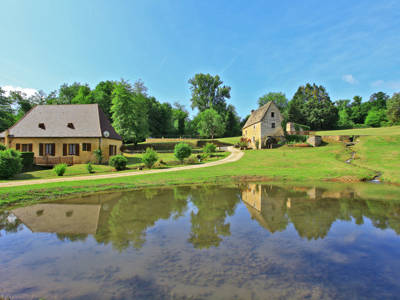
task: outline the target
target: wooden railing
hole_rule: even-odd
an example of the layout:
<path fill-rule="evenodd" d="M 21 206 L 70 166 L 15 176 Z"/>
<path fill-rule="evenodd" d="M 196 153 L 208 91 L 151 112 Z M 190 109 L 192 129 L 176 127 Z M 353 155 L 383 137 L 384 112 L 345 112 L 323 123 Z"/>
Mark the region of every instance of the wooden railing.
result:
<path fill-rule="evenodd" d="M 44 157 L 34 157 L 34 163 L 35 165 L 50 166 L 62 163 L 64 163 L 68 165 L 73 165 L 73 158 L 72 156 L 60 157 L 46 156 L 42 156 Z"/>

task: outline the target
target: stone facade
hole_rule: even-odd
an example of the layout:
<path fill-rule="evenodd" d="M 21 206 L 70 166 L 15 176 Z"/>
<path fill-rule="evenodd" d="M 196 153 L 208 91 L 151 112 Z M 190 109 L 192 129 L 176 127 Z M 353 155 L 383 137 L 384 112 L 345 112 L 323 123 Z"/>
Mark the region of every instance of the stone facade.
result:
<path fill-rule="evenodd" d="M 321 145 L 322 144 L 322 140 L 321 136 L 311 136 L 307 139 L 307 143 L 313 146 L 313 147 L 317 147 Z"/>
<path fill-rule="evenodd" d="M 277 141 L 281 140 L 284 136 L 284 132 L 281 123 L 283 118 L 277 106 L 272 102 L 267 103 L 267 104 L 255 111 L 253 111 L 242 131 L 242 136 L 250 140 L 249 146 L 254 149 L 259 148 L 266 147 L 268 137 L 273 137 Z"/>

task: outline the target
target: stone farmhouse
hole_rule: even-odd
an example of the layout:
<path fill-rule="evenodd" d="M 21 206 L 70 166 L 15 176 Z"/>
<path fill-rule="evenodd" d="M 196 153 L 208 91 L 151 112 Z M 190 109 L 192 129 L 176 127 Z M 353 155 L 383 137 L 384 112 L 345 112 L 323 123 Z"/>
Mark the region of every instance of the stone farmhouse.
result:
<path fill-rule="evenodd" d="M 283 129 L 281 125 L 283 118 L 278 108 L 274 102 L 270 101 L 258 109 L 252 111 L 250 116 L 244 126 L 242 130 L 242 137 L 246 138 L 250 140 L 249 146 L 254 149 L 259 148 L 267 147 L 271 144 L 276 142 L 284 137 L 284 133 Z"/>
<path fill-rule="evenodd" d="M 122 139 L 115 131 L 107 117 L 97 104 L 80 104 L 78 105 L 38 105 L 33 108 L 20 120 L 14 125 L 4 132 L 0 133 L 0 142 L 9 147 L 24 152 L 34 152 L 34 163 L 38 165 L 54 165 L 60 163 L 65 163 L 70 165 L 84 163 L 97 160 L 93 152 L 97 149 L 101 149 L 103 155 L 104 161 L 108 161 L 109 157 L 120 153 L 120 148 L 122 144 Z"/>

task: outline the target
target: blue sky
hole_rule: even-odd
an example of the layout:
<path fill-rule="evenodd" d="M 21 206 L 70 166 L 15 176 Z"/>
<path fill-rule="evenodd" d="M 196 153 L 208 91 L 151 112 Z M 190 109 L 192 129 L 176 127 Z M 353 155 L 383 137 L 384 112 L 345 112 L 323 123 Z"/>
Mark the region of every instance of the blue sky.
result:
<path fill-rule="evenodd" d="M 243 117 L 256 107 L 258 96 L 271 91 L 282 91 L 290 99 L 298 87 L 308 82 L 314 82 L 325 86 L 333 100 L 361 95 L 366 101 L 371 93 L 381 90 L 390 94 L 400 91 L 400 1 L 366 1 L 297 1 L 293 0 L 269 1 L 178 1 L 157 0 L 129 1 L 117 0 L 109 1 L 79 0 L 1 0 L 0 21 L 0 85 L 44 90 L 46 92 L 56 89 L 63 83 L 82 82 L 94 87 L 101 80 L 123 78 L 132 82 L 141 78 L 149 89 L 149 93 L 161 101 L 179 102 L 189 107 L 190 91 L 187 81 L 196 73 L 200 72 L 220 75 L 224 83 L 232 87 L 230 103 L 235 105 L 239 114 Z"/>

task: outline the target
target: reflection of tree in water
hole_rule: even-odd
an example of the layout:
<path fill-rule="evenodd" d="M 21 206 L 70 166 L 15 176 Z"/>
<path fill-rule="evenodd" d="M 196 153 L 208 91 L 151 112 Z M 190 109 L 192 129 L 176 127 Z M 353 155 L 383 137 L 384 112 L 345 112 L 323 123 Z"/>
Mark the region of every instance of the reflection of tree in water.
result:
<path fill-rule="evenodd" d="M 351 221 L 353 219 L 356 224 L 360 225 L 364 223 L 364 217 L 369 218 L 374 226 L 381 229 L 392 228 L 396 233 L 400 234 L 400 202 L 372 200 L 365 200 L 356 197 L 354 191 L 333 192 L 317 188 L 292 188 L 284 189 L 280 187 L 264 185 L 250 184 L 242 188 L 242 197 L 251 214 L 259 223 L 262 226 L 272 233 L 286 229 L 287 222 L 291 222 L 300 236 L 309 239 L 325 238 L 335 220 Z"/>
<path fill-rule="evenodd" d="M 182 215 L 186 209 L 187 205 L 187 198 L 175 198 L 173 190 L 169 189 L 163 190 L 154 190 L 150 191 L 146 190 L 129 193 L 121 198 L 112 208 L 104 223 L 100 225 L 96 239 L 99 242 L 106 243 L 111 242 L 115 249 L 122 250 L 131 246 L 137 248 L 141 248 L 145 242 L 146 231 L 149 227 L 154 226 L 155 222 L 161 219 L 169 219 L 171 216 L 176 218 Z"/>
<path fill-rule="evenodd" d="M 289 211 L 289 216 L 300 237 L 304 237 L 310 240 L 313 239 L 324 238 L 329 231 L 331 226 L 340 215 L 340 205 L 338 200 L 334 199 L 311 200 L 305 199 L 305 201 L 292 201 L 290 210 Z"/>
<path fill-rule="evenodd" d="M 192 202 L 197 208 L 197 212 L 191 212 L 191 232 L 188 240 L 196 248 L 208 248 L 213 246 L 217 247 L 222 240 L 221 236 L 230 236 L 230 224 L 225 222 L 226 217 L 233 215 L 237 204 L 240 200 L 238 192 L 236 189 L 231 189 L 205 186 L 205 187 L 192 191 L 191 198 Z"/>
<path fill-rule="evenodd" d="M 0 211 L 0 237 L 1 235 L 1 231 L 3 230 L 6 232 L 11 233 L 16 232 L 22 229 L 22 225 L 21 227 L 22 222 L 18 219 L 11 213 L 8 211 Z"/>

